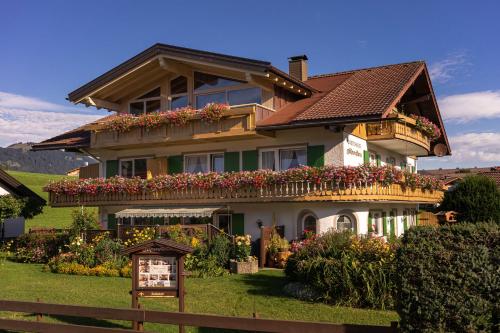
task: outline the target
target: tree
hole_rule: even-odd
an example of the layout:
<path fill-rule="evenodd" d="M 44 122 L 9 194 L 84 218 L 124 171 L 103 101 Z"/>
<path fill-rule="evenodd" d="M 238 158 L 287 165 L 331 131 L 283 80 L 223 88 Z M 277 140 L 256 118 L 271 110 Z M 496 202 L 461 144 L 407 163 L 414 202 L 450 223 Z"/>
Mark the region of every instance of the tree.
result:
<path fill-rule="evenodd" d="M 18 199 L 11 195 L 4 195 L 0 197 L 0 239 L 4 239 L 4 221 L 7 219 L 16 217 L 20 216 L 24 206 L 23 200 Z"/>
<path fill-rule="evenodd" d="M 493 222 L 500 223 L 500 192 L 494 180 L 481 175 L 474 175 L 466 177 L 458 183 L 454 189 L 446 192 L 441 206 L 443 210 L 455 211 L 458 213 L 457 220 L 460 222 L 470 222 L 474 223 L 481 222 Z"/>
<path fill-rule="evenodd" d="M 94 212 L 82 206 L 81 209 L 74 209 L 72 212 L 72 219 L 71 232 L 73 236 L 79 236 L 83 232 L 90 229 L 100 229 L 100 225 L 97 221 L 97 218 Z"/>

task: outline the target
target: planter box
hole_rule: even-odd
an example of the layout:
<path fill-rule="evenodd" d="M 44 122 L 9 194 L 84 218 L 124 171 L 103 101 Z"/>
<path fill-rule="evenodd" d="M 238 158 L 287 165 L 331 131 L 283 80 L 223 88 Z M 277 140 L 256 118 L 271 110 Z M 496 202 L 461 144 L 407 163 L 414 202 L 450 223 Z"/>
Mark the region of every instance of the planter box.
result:
<path fill-rule="evenodd" d="M 238 262 L 234 260 L 230 260 L 230 267 L 231 273 L 238 274 L 254 274 L 258 272 L 258 261 L 256 260 L 251 261 L 247 262 Z"/>

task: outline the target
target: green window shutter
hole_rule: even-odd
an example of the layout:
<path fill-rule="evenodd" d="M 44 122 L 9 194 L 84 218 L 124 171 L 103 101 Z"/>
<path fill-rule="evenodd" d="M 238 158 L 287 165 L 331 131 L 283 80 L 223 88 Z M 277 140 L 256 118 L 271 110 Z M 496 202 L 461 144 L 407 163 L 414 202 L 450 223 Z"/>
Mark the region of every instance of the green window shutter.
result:
<path fill-rule="evenodd" d="M 117 220 L 115 216 L 115 214 L 108 214 L 107 217 L 107 229 L 116 230 L 117 228 Z"/>
<path fill-rule="evenodd" d="M 232 235 L 244 235 L 244 214 L 240 213 L 235 213 L 233 214 L 232 215 L 232 231 L 231 229 Z"/>
<path fill-rule="evenodd" d="M 369 151 L 365 150 L 363 153 L 364 164 L 369 164 L 370 160 L 369 153 Z"/>
<path fill-rule="evenodd" d="M 411 168 L 411 172 L 414 173 L 415 173 L 415 166 L 412 166 Z"/>
<path fill-rule="evenodd" d="M 183 158 L 182 154 L 177 156 L 169 156 L 167 160 L 167 166 L 168 174 L 176 174 L 183 173 Z"/>
<path fill-rule="evenodd" d="M 227 172 L 236 172 L 240 171 L 239 158 L 239 152 L 225 152 L 224 155 L 224 171 Z"/>
<path fill-rule="evenodd" d="M 372 223 L 372 215 L 373 214 L 369 213 L 368 218 L 368 229 L 367 229 L 369 233 L 372 232 L 373 232 Z"/>
<path fill-rule="evenodd" d="M 419 224 L 419 211 L 417 210 L 415 214 L 415 225 L 418 226 Z"/>
<path fill-rule="evenodd" d="M 383 234 L 384 236 L 388 236 L 387 227 L 387 217 L 385 212 L 383 212 L 382 215 L 383 223 L 382 228 L 383 226 Z"/>
<path fill-rule="evenodd" d="M 404 215 L 403 219 L 403 223 L 404 231 L 406 232 L 408 229 L 408 216 L 406 215 Z"/>
<path fill-rule="evenodd" d="M 391 237 L 395 237 L 396 233 L 395 226 L 395 222 L 396 218 L 395 214 L 391 212 L 390 217 L 391 217 L 390 222 L 390 231 Z"/>
<path fill-rule="evenodd" d="M 378 153 L 376 156 L 376 164 L 379 168 L 381 165 L 381 157 Z"/>
<path fill-rule="evenodd" d="M 256 150 L 252 150 L 250 151 L 243 151 L 242 154 L 242 170 L 245 171 L 253 171 L 258 169 L 258 151 Z"/>
<path fill-rule="evenodd" d="M 108 178 L 119 175 L 118 174 L 118 160 L 107 160 L 106 163 L 106 178 Z"/>
<path fill-rule="evenodd" d="M 308 146 L 307 149 L 307 165 L 313 167 L 320 167 L 324 166 L 324 159 L 325 149 L 324 145 L 318 145 L 314 146 Z"/>

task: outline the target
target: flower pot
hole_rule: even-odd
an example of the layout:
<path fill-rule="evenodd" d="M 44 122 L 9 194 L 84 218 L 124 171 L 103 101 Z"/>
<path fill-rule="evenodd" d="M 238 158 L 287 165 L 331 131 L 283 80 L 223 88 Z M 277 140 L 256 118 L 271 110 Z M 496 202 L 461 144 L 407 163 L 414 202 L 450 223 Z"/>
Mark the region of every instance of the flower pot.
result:
<path fill-rule="evenodd" d="M 258 272 L 258 261 L 254 260 L 242 262 L 234 260 L 230 260 L 230 267 L 231 273 L 238 274 L 254 274 Z"/>

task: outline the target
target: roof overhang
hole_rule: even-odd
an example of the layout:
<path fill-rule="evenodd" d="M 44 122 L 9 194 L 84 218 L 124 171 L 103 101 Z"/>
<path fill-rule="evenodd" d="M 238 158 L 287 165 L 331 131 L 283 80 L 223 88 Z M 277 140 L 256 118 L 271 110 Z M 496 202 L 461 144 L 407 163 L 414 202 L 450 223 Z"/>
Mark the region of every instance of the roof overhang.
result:
<path fill-rule="evenodd" d="M 251 75 L 260 76 L 268 78 L 272 76 L 278 77 L 284 81 L 288 82 L 288 86 L 295 86 L 301 88 L 302 94 L 305 92 L 310 95 L 315 89 L 272 66 L 269 62 L 215 53 L 163 44 L 156 44 L 142 52 L 68 94 L 68 100 L 74 103 L 83 103 L 90 106 L 98 106 L 99 98 L 99 92 L 125 78 L 130 77 L 141 71 L 147 72 L 155 70 L 159 78 L 166 73 L 161 71 L 162 63 L 166 59 L 171 61 L 189 65 L 200 65 L 246 73 L 247 77 Z M 108 103 L 102 108 L 114 109 L 113 101 L 104 101 Z"/>
<path fill-rule="evenodd" d="M 149 217 L 158 218 L 175 217 L 198 218 L 211 217 L 213 213 L 219 210 L 225 208 L 221 206 L 215 207 L 210 207 L 203 206 L 199 207 L 182 207 L 160 208 L 131 208 L 125 209 L 114 214 L 118 218 Z"/>

